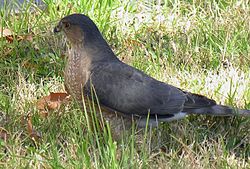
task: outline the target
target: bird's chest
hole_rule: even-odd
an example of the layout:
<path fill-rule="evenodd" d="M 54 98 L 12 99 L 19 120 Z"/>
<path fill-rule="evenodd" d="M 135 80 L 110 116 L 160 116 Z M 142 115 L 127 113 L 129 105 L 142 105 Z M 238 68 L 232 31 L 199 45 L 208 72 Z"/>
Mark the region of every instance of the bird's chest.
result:
<path fill-rule="evenodd" d="M 69 56 L 65 69 L 65 86 L 68 93 L 79 99 L 81 99 L 83 92 L 84 87 L 87 82 L 89 78 L 90 72 L 88 68 L 90 63 L 88 61 L 84 56 L 82 56 L 81 52 L 74 50 L 70 50 L 69 52 Z"/>

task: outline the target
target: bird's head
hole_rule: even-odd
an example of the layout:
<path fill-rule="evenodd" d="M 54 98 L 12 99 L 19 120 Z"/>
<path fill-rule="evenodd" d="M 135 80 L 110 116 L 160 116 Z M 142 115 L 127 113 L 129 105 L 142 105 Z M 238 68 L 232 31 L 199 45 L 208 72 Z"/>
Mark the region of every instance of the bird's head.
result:
<path fill-rule="evenodd" d="M 83 43 L 86 41 L 91 41 L 97 38 L 101 35 L 98 29 L 94 23 L 88 16 L 81 14 L 71 14 L 61 19 L 58 24 L 54 29 L 54 33 L 61 32 L 61 31 L 64 32 L 67 38 L 70 42 L 70 43 L 75 44 Z"/>
<path fill-rule="evenodd" d="M 71 14 L 61 19 L 58 24 L 54 29 L 54 33 L 63 31 L 70 43 L 71 43 L 72 47 L 77 46 L 77 47 L 81 47 L 81 50 L 85 50 L 86 51 L 88 55 L 86 56 L 91 57 L 92 61 L 95 60 L 97 61 L 111 59 L 116 59 L 117 61 L 117 58 L 103 37 L 95 24 L 88 16 L 81 14 Z"/>

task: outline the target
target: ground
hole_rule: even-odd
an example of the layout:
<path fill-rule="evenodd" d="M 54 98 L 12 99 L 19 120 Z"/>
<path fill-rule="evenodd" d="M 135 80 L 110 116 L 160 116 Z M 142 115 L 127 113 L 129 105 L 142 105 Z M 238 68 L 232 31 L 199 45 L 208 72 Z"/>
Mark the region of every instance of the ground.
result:
<path fill-rule="evenodd" d="M 110 136 L 108 129 L 104 131 L 97 127 L 94 131 L 89 129 L 85 117 L 85 111 L 80 110 L 77 104 L 72 103 L 52 112 L 46 119 L 40 116 L 36 106 L 37 99 L 47 95 L 51 92 L 64 92 L 63 71 L 67 55 L 66 50 L 67 46 L 64 35 L 54 35 L 52 30 L 62 16 L 76 12 L 88 14 L 95 22 L 112 48 L 121 60 L 160 80 L 189 91 L 205 95 L 223 104 L 250 109 L 250 11 L 249 1 L 230 1 L 224 0 L 217 2 L 189 1 L 120 1 L 85 1 L 77 2 L 65 1 L 44 1 L 47 6 L 46 10 L 41 10 L 30 4 L 21 8 L 22 14 L 15 14 L 7 7 L 1 9 L 1 29 L 12 31 L 11 35 L 4 37 L 2 32 L 0 43 L 1 48 L 0 57 L 0 138 L 0 164 L 1 168 L 96 168 L 250 168 L 250 119 L 239 117 L 225 117 L 191 116 L 183 120 L 166 124 L 162 124 L 156 129 L 147 128 L 140 136 L 131 129 L 132 134 L 120 142 L 115 142 Z M 29 124 L 26 118 L 28 114 L 31 116 L 32 126 L 42 137 L 34 141 L 27 130 Z M 28 11 L 32 7 L 32 14 Z"/>

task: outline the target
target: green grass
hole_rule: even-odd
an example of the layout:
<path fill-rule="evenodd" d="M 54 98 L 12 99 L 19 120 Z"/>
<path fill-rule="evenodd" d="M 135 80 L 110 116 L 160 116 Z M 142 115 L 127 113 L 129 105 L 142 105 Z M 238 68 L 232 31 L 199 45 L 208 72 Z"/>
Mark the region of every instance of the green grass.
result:
<path fill-rule="evenodd" d="M 50 93 L 64 91 L 63 80 L 63 71 L 65 62 L 66 50 L 65 37 L 52 34 L 53 28 L 62 16 L 76 12 L 88 14 L 96 23 L 112 48 L 121 60 L 135 67 L 160 80 L 192 92 L 203 94 L 214 99 L 219 103 L 250 109 L 250 20 L 249 16 L 250 8 L 248 1 L 231 1 L 227 0 L 217 1 L 173 1 L 167 0 L 154 3 L 147 1 L 115 1 L 109 0 L 72 2 L 68 0 L 61 1 L 43 0 L 48 5 L 44 11 L 37 8 L 36 12 L 30 13 L 31 4 L 23 5 L 21 14 L 14 14 L 7 6 L 0 11 L 1 27 L 10 29 L 20 36 L 34 34 L 32 41 L 16 41 L 9 43 L 3 38 L 0 39 L 0 127 L 8 131 L 9 137 L 6 142 L 0 138 L 0 168 L 145 168 L 250 168 L 250 118 L 230 117 L 190 116 L 183 120 L 166 124 L 161 124 L 159 128 L 153 129 L 148 128 L 146 133 L 138 134 L 132 129 L 132 134 L 119 142 L 113 141 L 108 129 L 101 133 L 98 127 L 93 132 L 89 130 L 85 114 L 76 104 L 69 105 L 64 108 L 54 112 L 46 119 L 41 119 L 35 106 L 37 99 Z M 34 128 L 42 134 L 41 142 L 35 142 L 27 135 L 26 124 L 22 124 L 22 116 L 26 117 L 31 112 Z"/>

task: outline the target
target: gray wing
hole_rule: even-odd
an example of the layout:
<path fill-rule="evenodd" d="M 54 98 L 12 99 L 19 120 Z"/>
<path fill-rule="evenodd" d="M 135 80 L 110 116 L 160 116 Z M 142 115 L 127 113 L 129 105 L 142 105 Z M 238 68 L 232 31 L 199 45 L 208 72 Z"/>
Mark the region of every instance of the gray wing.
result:
<path fill-rule="evenodd" d="M 86 84 L 85 89 L 86 93 L 90 94 L 90 81 L 94 87 L 98 98 L 100 103 L 105 106 L 126 114 L 130 114 L 147 115 L 150 110 L 150 114 L 172 114 L 177 113 L 183 110 L 183 105 L 187 99 L 186 94 L 179 89 L 170 85 L 163 83 L 152 78 L 140 71 L 130 66 L 118 61 L 119 62 L 100 63 L 93 66 L 90 78 L 91 80 Z"/>

